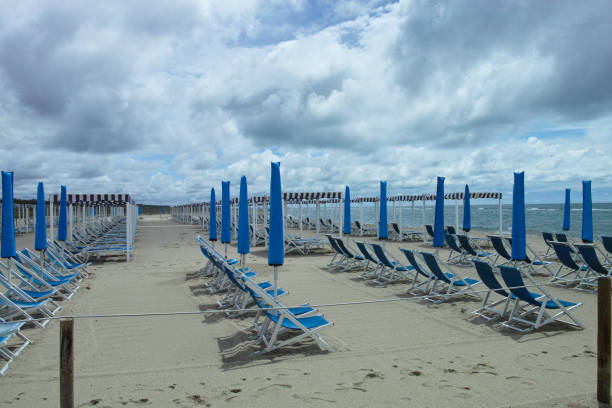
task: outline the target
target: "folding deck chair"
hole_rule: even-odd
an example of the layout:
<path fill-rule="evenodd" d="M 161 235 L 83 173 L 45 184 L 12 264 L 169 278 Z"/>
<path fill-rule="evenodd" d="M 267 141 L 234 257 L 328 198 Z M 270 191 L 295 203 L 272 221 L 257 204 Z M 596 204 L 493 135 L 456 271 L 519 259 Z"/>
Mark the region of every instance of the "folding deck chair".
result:
<path fill-rule="evenodd" d="M 369 279 L 377 275 L 378 272 L 383 266 L 380 261 L 373 257 L 367 249 L 365 242 L 361 241 L 354 241 L 358 249 L 361 253 L 365 261 L 364 268 L 363 272 L 359 275 L 364 279 Z M 373 270 L 370 269 L 370 263 L 374 264 L 375 266 Z"/>
<path fill-rule="evenodd" d="M 403 265 L 391 254 L 387 251 L 379 244 L 372 243 L 371 246 L 382 267 L 379 271 L 378 276 L 373 282 L 381 285 L 385 285 L 396 281 L 408 279 L 408 272 L 414 269 L 411 265 Z M 385 270 L 389 270 L 389 272 L 385 274 Z"/>
<path fill-rule="evenodd" d="M 435 303 L 444 301 L 452 296 L 466 295 L 474 297 L 480 300 L 481 296 L 475 291 L 473 287 L 481 282 L 479 280 L 468 278 L 462 278 L 457 271 L 452 269 L 449 265 L 438 259 L 435 254 L 424 252 L 420 252 L 430 272 L 438 278 L 434 282 L 426 299 Z M 439 284 L 446 284 L 442 291 L 435 290 Z M 440 264 L 449 271 L 447 272 L 442 271 Z"/>
<path fill-rule="evenodd" d="M 559 242 L 552 240 L 550 244 L 560 263 L 559 267 L 550 280 L 551 283 L 564 284 L 577 284 L 579 287 L 583 280 L 582 273 L 587 272 L 587 268 L 582 263 L 578 261 L 580 258 L 568 243 L 563 242 Z M 565 271 L 566 269 L 570 271 Z"/>
<path fill-rule="evenodd" d="M 418 263 L 415 253 L 411 250 L 400 248 L 400 251 L 402 251 L 407 259 L 409 263 L 414 269 L 416 273 L 411 286 L 406 292 L 413 295 L 424 294 L 428 294 L 430 290 L 430 284 L 437 279 L 434 275 L 425 269 L 422 265 Z M 422 276 L 426 279 L 424 282 L 418 283 L 418 275 Z M 420 288 L 425 285 L 424 289 Z"/>
<path fill-rule="evenodd" d="M 22 334 L 20 329 L 25 324 L 22 322 L 6 322 L 0 319 L 0 356 L 5 360 L 4 364 L 0 366 L 0 376 L 4 375 L 9 365 L 31 342 L 26 336 Z M 16 337 L 21 341 L 17 343 L 10 341 Z"/>
<path fill-rule="evenodd" d="M 447 263 L 458 264 L 467 264 L 466 257 L 467 253 L 458 246 L 455 236 L 448 233 L 444 234 L 445 241 L 448 246 L 450 250 L 449 255 L 446 261 Z"/>
<path fill-rule="evenodd" d="M 597 254 L 595 245 L 591 244 L 581 244 L 575 243 L 574 245 L 588 270 L 585 272 L 579 285 L 580 288 L 595 288 L 597 285 L 597 278 L 601 276 L 610 276 L 612 273 L 612 266 L 604 266 L 600 260 Z"/>
<path fill-rule="evenodd" d="M 506 285 L 511 292 L 517 299 L 506 322 L 502 323 L 505 327 L 521 332 L 528 332 L 539 328 L 547 324 L 558 321 L 565 316 L 571 320 L 564 322 L 582 329 L 584 327 L 574 315 L 571 311 L 579 307 L 583 304 L 562 300 L 552 296 L 545 287 L 541 285 L 528 274 L 524 275 L 528 277 L 531 286 L 535 286 L 541 294 L 538 299 L 527 289 L 524 281 L 518 268 L 510 266 L 503 265 L 499 267 L 503 279 Z M 519 310 L 519 301 L 523 301 L 532 306 L 523 311 Z M 536 314 L 535 320 L 527 320 L 526 317 Z M 528 326 L 525 328 L 518 326 L 520 325 Z M 549 314 L 550 310 L 555 314 Z"/>
<path fill-rule="evenodd" d="M 455 236 L 459 242 L 460 247 L 465 251 L 466 257 L 470 257 L 474 260 L 478 260 L 479 258 L 486 259 L 494 255 L 493 253 L 484 251 L 476 243 L 472 244 L 472 242 L 467 235 L 459 235 L 455 235 Z M 477 246 L 476 250 L 472 245 L 476 245 Z"/>
<path fill-rule="evenodd" d="M 352 269 L 352 268 L 360 266 L 363 263 L 364 259 L 363 257 L 353 252 L 343 240 L 339 238 L 332 238 L 336 243 L 341 251 L 344 255 L 344 258 L 347 262 L 342 266 L 344 270 Z"/>

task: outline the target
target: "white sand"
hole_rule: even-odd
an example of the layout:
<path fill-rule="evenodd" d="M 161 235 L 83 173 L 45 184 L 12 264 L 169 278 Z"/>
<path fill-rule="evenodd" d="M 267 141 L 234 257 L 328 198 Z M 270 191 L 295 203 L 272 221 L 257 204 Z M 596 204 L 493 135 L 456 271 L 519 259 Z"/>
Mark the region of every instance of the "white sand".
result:
<path fill-rule="evenodd" d="M 285 304 L 328 303 L 406 296 L 402 302 L 323 308 L 324 315 L 336 325 L 321 333 L 337 352 L 323 353 L 311 342 L 267 355 L 253 354 L 259 348 L 248 344 L 243 329 L 251 324 L 251 317 L 230 319 L 221 314 L 138 318 L 86 319 L 75 321 L 76 406 L 108 407 L 133 406 L 185 407 L 200 406 L 346 406 L 357 407 L 390 406 L 468 407 L 481 406 L 595 406 L 596 349 L 596 295 L 558 288 L 551 289 L 558 297 L 585 303 L 575 314 L 588 328 L 579 331 L 557 323 L 528 334 L 518 334 L 470 315 L 479 303 L 461 299 L 436 305 L 404 295 L 408 285 L 394 284 L 383 288 L 366 284 L 351 272 L 334 273 L 324 269 L 331 255 L 289 256 L 280 271 L 280 285 L 291 293 L 284 299 Z M 187 311 L 214 308 L 219 295 L 207 295 L 202 289 L 202 281 L 192 276 L 204 263 L 195 239 L 199 229 L 148 216 L 140 225 L 132 262 L 108 262 L 91 266 L 92 274 L 72 300 L 64 303 L 63 315 Z M 0 382 L 0 406 L 21 407 L 58 407 L 58 375 L 59 321 L 53 321 L 45 330 L 29 329 L 25 333 L 36 342 L 14 361 Z M 257 271 L 260 279 L 271 279 L 273 269 L 267 266 L 267 254 L 260 245 L 247 258 L 247 263 Z M 385 244 L 401 260 L 398 246 L 420 248 L 420 244 L 390 243 Z M 32 234 L 18 237 L 18 247 L 32 246 Z M 530 237 L 530 242 L 540 248 L 540 237 Z M 468 275 L 475 276 L 474 270 L 463 268 Z M 230 246 L 230 253 L 235 256 L 235 246 Z"/>

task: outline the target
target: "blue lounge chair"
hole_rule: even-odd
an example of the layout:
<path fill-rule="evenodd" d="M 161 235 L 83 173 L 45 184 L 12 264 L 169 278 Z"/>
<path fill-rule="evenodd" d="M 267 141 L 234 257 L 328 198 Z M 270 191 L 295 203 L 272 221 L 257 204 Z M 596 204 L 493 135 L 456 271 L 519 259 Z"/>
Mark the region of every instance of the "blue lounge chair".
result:
<path fill-rule="evenodd" d="M 382 285 L 395 282 L 400 280 L 404 280 L 409 278 L 407 273 L 415 268 L 409 265 L 403 265 L 394 257 L 389 253 L 379 244 L 372 243 L 371 246 L 375 255 L 382 266 L 377 277 L 373 282 Z"/>
<path fill-rule="evenodd" d="M 465 251 L 467 257 L 471 257 L 473 259 L 483 258 L 485 259 L 490 257 L 494 255 L 493 253 L 484 251 L 480 248 L 474 248 L 472 243 L 467 235 L 455 235 L 459 242 L 460 247 Z"/>
<path fill-rule="evenodd" d="M 467 253 L 460 248 L 454 235 L 449 233 L 445 233 L 444 238 L 445 236 L 445 241 L 448 246 L 450 250 L 449 255 L 446 261 L 447 263 L 456 264 L 467 264 L 466 257 Z"/>
<path fill-rule="evenodd" d="M 355 267 L 360 266 L 365 260 L 363 257 L 353 252 L 343 240 L 339 238 L 333 238 L 341 251 L 345 255 L 346 262 L 343 266 L 343 270 L 351 269 Z"/>
<path fill-rule="evenodd" d="M 437 279 L 437 278 L 424 267 L 417 261 L 415 253 L 411 250 L 400 248 L 400 251 L 402 251 L 407 259 L 409 263 L 414 269 L 416 273 L 411 286 L 406 293 L 416 295 L 421 293 L 428 294 L 430 290 L 430 284 Z M 418 274 L 425 278 L 425 282 L 418 283 Z M 424 289 L 420 288 L 425 285 Z"/>
<path fill-rule="evenodd" d="M 596 251 L 595 245 L 591 244 L 580 244 L 576 243 L 574 245 L 587 268 L 587 270 L 583 276 L 579 286 L 582 288 L 595 288 L 597 285 L 597 278 L 604 276 L 610 276 L 612 273 L 612 267 L 606 266 L 600 261 Z"/>
<path fill-rule="evenodd" d="M 0 358 L 2 358 L 6 361 L 0 366 L 0 376 L 4 375 L 9 365 L 14 359 L 18 355 L 32 342 L 24 335 L 23 335 L 20 329 L 25 324 L 22 322 L 6 322 L 0 318 Z M 19 338 L 19 343 L 10 342 L 15 337 Z"/>
<path fill-rule="evenodd" d="M 354 241 L 358 249 L 361 253 L 365 261 L 364 269 L 360 276 L 365 279 L 369 279 L 377 275 L 379 269 L 384 268 L 381 262 L 377 259 L 372 256 L 368 250 L 365 243 L 361 241 Z M 371 263 L 376 265 L 373 270 L 369 269 Z"/>
<path fill-rule="evenodd" d="M 587 271 L 587 269 L 582 263 L 577 261 L 576 253 L 568 243 L 553 241 L 549 241 L 560 264 L 557 270 L 551 280 L 552 283 L 565 284 L 576 284 L 580 287 L 583 282 L 582 273 Z M 584 284 L 588 284 L 590 283 L 584 280 Z"/>
<path fill-rule="evenodd" d="M 435 254 L 424 252 L 420 252 L 430 272 L 437 278 L 434 282 L 426 299 L 433 302 L 438 303 L 447 299 L 453 296 L 466 295 L 481 299 L 481 296 L 475 291 L 473 287 L 481 282 L 479 280 L 468 278 L 462 278 L 457 271 L 451 269 L 449 265 L 438 259 Z M 446 285 L 441 291 L 437 291 L 438 285 Z M 441 268 L 441 264 L 445 269 L 449 272 L 444 272 Z"/>
<path fill-rule="evenodd" d="M 543 294 L 537 299 L 527 289 L 520 272 L 516 267 L 502 265 L 499 268 L 503 279 L 507 287 L 518 300 L 513 307 L 508 320 L 503 323 L 504 326 L 520 332 L 528 332 L 559 320 L 566 315 L 570 320 L 565 322 L 580 328 L 585 328 L 574 315 L 571 311 L 581 306 L 583 304 L 558 299 L 550 295 L 548 291 L 528 274 L 525 275 L 529 278 L 530 286 L 534 286 Z M 519 309 L 520 300 L 532 306 L 524 310 Z M 535 320 L 529 320 L 525 318 L 535 313 Z M 556 313 L 550 315 L 549 311 L 555 311 Z"/>

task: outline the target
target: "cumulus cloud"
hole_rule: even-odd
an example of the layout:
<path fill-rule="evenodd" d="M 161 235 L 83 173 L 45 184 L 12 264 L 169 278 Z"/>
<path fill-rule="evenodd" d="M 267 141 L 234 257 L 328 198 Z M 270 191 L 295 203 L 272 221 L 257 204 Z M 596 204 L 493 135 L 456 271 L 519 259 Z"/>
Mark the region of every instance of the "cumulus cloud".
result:
<path fill-rule="evenodd" d="M 391 193 L 432 192 L 436 175 L 445 175 L 448 188 L 460 190 L 465 182 L 480 190 L 509 191 L 514 170 L 526 170 L 527 188 L 543 193 L 544 199 L 560 200 L 554 192 L 573 186 L 578 190 L 580 179 L 593 179 L 594 198 L 610 199 L 612 180 L 606 166 L 612 158 L 612 92 L 607 71 L 612 62 L 612 27 L 607 21 L 612 5 L 604 0 L 577 7 L 573 1 L 549 3 L 471 1 L 294 1 L 230 0 L 222 2 L 101 2 L 85 4 L 67 0 L 48 5 L 39 0 L 27 0 L 16 4 L 0 4 L 0 151 L 5 169 L 15 170 L 17 195 L 34 196 L 35 181 L 44 180 L 52 190 L 65 183 L 71 192 L 130 192 L 143 202 L 171 203 L 204 200 L 220 180 L 231 180 L 236 189 L 241 175 L 248 176 L 251 194 L 268 190 L 269 162 L 280 160 L 285 190 L 342 190 L 345 184 L 362 194 L 376 191 L 378 180 L 388 179 Z"/>

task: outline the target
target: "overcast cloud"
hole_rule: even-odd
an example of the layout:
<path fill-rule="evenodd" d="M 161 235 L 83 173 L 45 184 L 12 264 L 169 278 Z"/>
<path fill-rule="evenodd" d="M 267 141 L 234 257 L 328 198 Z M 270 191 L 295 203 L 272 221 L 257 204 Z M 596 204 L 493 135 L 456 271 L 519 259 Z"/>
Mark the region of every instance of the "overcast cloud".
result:
<path fill-rule="evenodd" d="M 376 192 L 379 180 L 388 180 L 390 193 L 434 192 L 436 176 L 446 176 L 447 191 L 460 191 L 467 182 L 473 191 L 512 191 L 512 171 L 526 171 L 526 191 L 537 201 L 560 202 L 567 186 L 579 197 L 581 179 L 592 179 L 594 201 L 612 201 L 612 84 L 610 72 L 612 65 L 612 2 L 607 0 L 583 2 L 485 1 L 288 1 L 226 0 L 222 2 L 182 1 L 36 1 L 0 2 L 0 150 L 2 169 L 15 171 L 16 197 L 34 197 L 37 181 L 45 181 L 49 193 L 66 184 L 69 192 L 130 192 L 143 203 L 174 203 L 206 200 L 211 187 L 220 187 L 222 180 L 230 180 L 236 195 L 240 176 L 247 175 L 250 192 L 265 192 L 269 184 L 269 161 L 280 161 L 285 191 L 341 191 L 347 183 L 356 194 Z"/>

